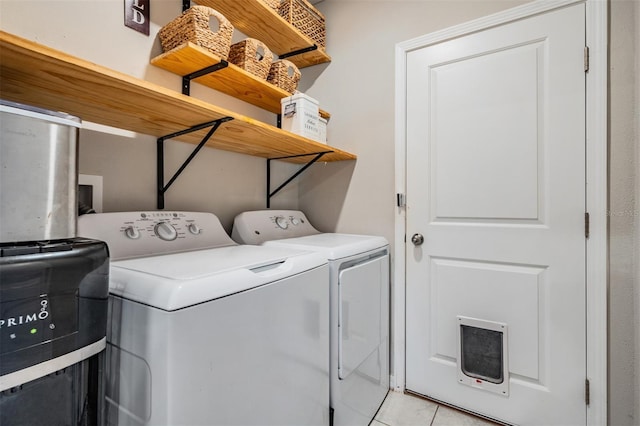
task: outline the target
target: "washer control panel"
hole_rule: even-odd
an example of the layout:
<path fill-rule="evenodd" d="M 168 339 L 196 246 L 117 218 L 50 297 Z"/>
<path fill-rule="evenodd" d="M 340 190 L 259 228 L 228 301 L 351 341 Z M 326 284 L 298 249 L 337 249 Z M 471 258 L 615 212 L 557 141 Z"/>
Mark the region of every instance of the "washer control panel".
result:
<path fill-rule="evenodd" d="M 78 232 L 79 236 L 101 240 L 107 242 L 112 260 L 159 254 L 164 254 L 190 250 L 224 246 L 235 244 L 222 227 L 217 217 L 211 213 L 185 212 L 148 211 L 146 212 L 128 212 L 89 214 L 80 216 L 78 220 Z"/>
<path fill-rule="evenodd" d="M 305 215 L 301 211 L 289 210 L 261 210 L 241 213 L 235 218 L 233 227 L 232 238 L 237 242 L 243 244 L 260 244 L 267 241 L 288 238 L 298 237 L 315 234 L 319 233 L 309 222 Z"/>

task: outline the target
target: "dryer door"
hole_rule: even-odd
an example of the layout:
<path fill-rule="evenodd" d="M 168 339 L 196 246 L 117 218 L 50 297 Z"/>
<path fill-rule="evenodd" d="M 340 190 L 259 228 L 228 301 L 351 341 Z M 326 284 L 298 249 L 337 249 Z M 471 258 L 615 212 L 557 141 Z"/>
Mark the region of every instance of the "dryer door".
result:
<path fill-rule="evenodd" d="M 386 249 L 383 255 L 346 268 L 340 271 L 338 287 L 339 296 L 339 312 L 338 371 L 340 379 L 345 379 L 363 363 L 379 346 L 388 333 L 386 317 L 388 309 L 389 258 Z M 373 379 L 379 380 L 379 371 L 363 372 L 363 374 L 371 375 Z"/>

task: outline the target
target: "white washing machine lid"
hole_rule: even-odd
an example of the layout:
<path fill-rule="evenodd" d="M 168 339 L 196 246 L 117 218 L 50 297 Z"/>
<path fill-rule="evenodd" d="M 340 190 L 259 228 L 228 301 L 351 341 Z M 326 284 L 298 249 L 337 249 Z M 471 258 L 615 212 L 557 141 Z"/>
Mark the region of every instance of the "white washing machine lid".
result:
<path fill-rule="evenodd" d="M 329 261 L 341 259 L 387 246 L 388 242 L 384 237 L 377 236 L 331 233 L 323 233 L 307 236 L 270 241 L 263 243 L 263 246 L 274 247 L 288 247 L 301 250 L 314 251 L 320 253 Z"/>
<path fill-rule="evenodd" d="M 326 260 L 321 254 L 284 248 L 252 246 L 228 246 L 224 247 L 117 261 L 111 262 L 110 279 L 110 292 L 118 296 L 168 311 L 173 311 L 247 290 L 299 274 L 326 264 Z"/>

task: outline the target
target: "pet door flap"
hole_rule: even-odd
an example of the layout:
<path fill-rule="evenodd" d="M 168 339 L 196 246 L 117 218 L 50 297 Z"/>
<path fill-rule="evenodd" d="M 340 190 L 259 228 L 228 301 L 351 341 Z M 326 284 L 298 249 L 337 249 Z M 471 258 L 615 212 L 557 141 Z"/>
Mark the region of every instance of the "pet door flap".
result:
<path fill-rule="evenodd" d="M 507 325 L 502 323 L 458 316 L 458 353 L 457 362 L 459 383 L 507 396 L 509 391 L 508 364 Z"/>

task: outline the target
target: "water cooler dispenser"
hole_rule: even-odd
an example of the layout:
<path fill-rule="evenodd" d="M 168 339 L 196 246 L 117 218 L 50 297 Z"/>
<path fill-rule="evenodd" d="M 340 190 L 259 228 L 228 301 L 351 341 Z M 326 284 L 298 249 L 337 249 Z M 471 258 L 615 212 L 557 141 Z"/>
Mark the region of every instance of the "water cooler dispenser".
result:
<path fill-rule="evenodd" d="M 77 211 L 77 138 L 79 119 L 67 115 L 0 101 L 0 426 L 75 425 L 97 425 L 103 423 L 104 379 L 108 294 L 109 259 L 107 246 L 103 242 L 76 237 Z"/>

